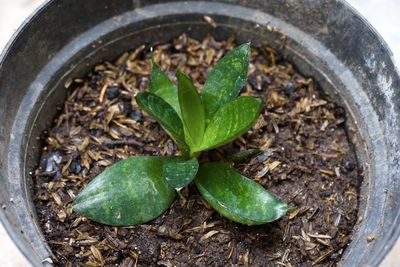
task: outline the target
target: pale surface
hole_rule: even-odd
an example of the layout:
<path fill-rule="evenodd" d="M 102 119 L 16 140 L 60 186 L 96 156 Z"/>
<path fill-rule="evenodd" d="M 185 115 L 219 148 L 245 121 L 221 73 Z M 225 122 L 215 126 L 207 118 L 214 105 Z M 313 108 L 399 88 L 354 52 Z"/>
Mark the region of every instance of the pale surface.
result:
<path fill-rule="evenodd" d="M 400 21 L 399 17 L 400 7 L 400 0 L 348 0 L 348 2 L 356 8 L 360 13 L 364 15 L 383 37 L 387 42 L 393 53 L 398 66 L 400 62 Z M 44 1 L 42 0 L 0 0 L 0 50 L 2 50 L 8 40 L 25 18 L 38 6 Z M 29 264 L 13 243 L 1 225 L 0 226 L 0 258 L 2 267 L 29 267 Z M 400 239 L 381 265 L 381 267 L 395 267 L 400 266 Z"/>

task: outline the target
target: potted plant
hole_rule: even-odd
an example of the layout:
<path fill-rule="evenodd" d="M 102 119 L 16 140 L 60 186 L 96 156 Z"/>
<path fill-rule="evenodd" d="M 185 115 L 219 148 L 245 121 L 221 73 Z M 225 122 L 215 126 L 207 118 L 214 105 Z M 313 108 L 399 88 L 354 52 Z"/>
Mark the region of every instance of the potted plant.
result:
<path fill-rule="evenodd" d="M 239 43 L 251 40 L 255 47 L 262 47 L 261 43 L 268 41 L 270 48 L 268 57 L 277 61 L 281 53 L 295 65 L 297 70 L 308 77 L 313 77 L 323 90 L 347 110 L 346 130 L 355 145 L 359 165 L 364 171 L 364 182 L 360 192 L 360 220 L 353 234 L 353 239 L 342 260 L 344 266 L 364 264 L 377 265 L 398 235 L 398 230 L 395 226 L 398 212 L 395 189 L 398 184 L 395 178 L 398 171 L 397 159 L 398 143 L 397 133 L 396 90 L 399 79 L 390 58 L 381 41 L 365 23 L 347 7 L 340 2 L 310 4 L 305 2 L 283 4 L 275 2 L 262 3 L 250 2 L 245 4 L 237 2 L 173 2 L 157 3 L 152 1 L 128 3 L 121 1 L 111 1 L 100 5 L 94 1 L 76 2 L 51 1 L 38 11 L 38 15 L 29 21 L 2 55 L 0 74 L 2 118 L 1 175 L 3 186 L 0 201 L 3 208 L 0 215 L 17 243 L 35 266 L 49 262 L 50 251 L 38 230 L 35 213 L 30 200 L 30 172 L 34 172 L 42 142 L 36 139 L 44 129 L 48 130 L 55 113 L 55 105 L 64 103 L 66 93 L 71 93 L 80 81 L 71 79 L 85 74 L 98 62 L 104 59 L 112 59 L 123 52 L 147 42 L 153 45 L 167 42 L 184 32 L 201 40 L 210 32 L 221 40 L 226 39 L 235 30 Z M 306 244 L 304 254 L 314 239 L 327 250 L 313 260 L 319 264 L 328 257 L 338 257 L 341 252 L 328 243 L 332 236 L 313 232 L 309 222 L 318 211 L 311 210 L 305 205 L 296 205 L 296 209 L 285 220 L 303 215 L 309 227 L 298 235 L 298 242 Z M 206 221 L 203 240 L 219 240 L 223 242 L 224 233 L 211 224 L 217 221 Z M 167 231 L 161 227 L 146 229 L 166 238 L 180 240 L 179 231 Z M 51 203 L 57 203 L 59 195 L 53 190 L 60 180 L 56 176 L 46 182 L 46 190 L 53 193 Z M 317 176 L 333 179 L 344 174 L 334 168 L 326 170 L 322 167 Z M 87 253 L 101 264 L 101 253 L 96 246 L 89 246 L 82 251 L 81 257 Z M 128 231 L 121 228 L 100 234 L 112 241 L 119 234 L 125 235 Z M 250 251 L 239 252 L 241 263 L 246 264 L 255 262 Z M 334 201 L 337 197 L 325 188 L 321 188 L 322 198 Z M 326 219 L 329 223 L 341 222 L 343 217 L 339 211 Z M 58 221 L 72 212 L 69 208 L 62 207 L 56 214 Z M 344 157 L 340 163 L 350 169 L 356 169 L 355 163 Z M 290 97 L 293 88 L 289 85 L 283 88 L 282 97 Z M 56 166 L 60 156 L 52 153 L 49 168 Z M 343 34 L 344 25 L 353 25 L 355 34 Z M 71 172 L 78 172 L 79 166 L 71 160 L 66 170 L 71 166 Z M 336 17 L 330 16 L 329 10 L 338 10 L 343 15 Z M 280 129 L 271 124 L 271 130 L 280 138 Z M 311 136 L 301 141 L 313 148 Z M 130 71 L 139 73 L 143 69 L 133 64 Z M 360 42 L 369 43 L 365 48 L 354 50 Z M 176 211 L 185 201 L 177 201 L 172 211 Z M 131 259 L 140 258 L 138 251 L 132 250 Z M 34 183 L 34 196 L 40 196 L 39 187 Z M 95 242 L 89 236 L 81 236 L 84 242 Z M 190 196 L 187 191 L 183 191 L 184 198 Z M 57 38 L 50 37 L 50 33 L 57 33 Z M 15 76 L 24 78 L 15 83 Z M 108 85 L 103 91 L 103 95 L 109 91 Z M 284 251 L 279 257 L 289 257 Z M 71 16 L 62 16 L 63 12 L 68 12 Z M 327 129 L 323 122 L 319 129 Z M 202 157 L 213 157 L 210 152 Z M 160 253 L 168 250 L 164 245 Z M 302 10 L 302 17 L 295 10 Z M 279 240 L 275 236 L 267 240 Z M 329 158 L 333 153 L 322 155 Z M 258 87 L 255 75 L 254 86 Z M 149 107 L 142 103 L 150 114 Z M 43 219 L 47 214 L 38 214 Z M 284 38 L 277 29 L 285 33 Z M 278 176 L 285 182 L 285 176 Z M 77 240 L 63 240 L 72 243 Z M 109 257 L 122 257 L 116 254 Z M 316 93 L 314 99 L 320 99 Z M 160 264 L 169 264 L 161 260 Z M 348 191 L 348 196 L 355 192 Z"/>
<path fill-rule="evenodd" d="M 256 121 L 261 112 L 262 100 L 249 96 L 237 96 L 245 84 L 249 60 L 250 44 L 243 44 L 227 54 L 210 73 L 200 96 L 191 79 L 177 69 L 178 91 L 166 75 L 154 61 L 148 91 L 136 94 L 136 101 L 140 107 L 156 119 L 181 150 L 181 157 L 162 157 L 136 156 L 119 162 L 106 170 L 93 180 L 89 186 L 75 198 L 73 209 L 78 212 L 102 223 L 120 226 L 144 223 L 155 218 L 165 211 L 172 203 L 175 191 L 184 199 L 180 191 L 195 179 L 196 186 L 208 203 L 226 217 L 241 224 L 254 225 L 270 222 L 284 215 L 288 209 L 288 206 L 269 194 L 263 187 L 238 173 L 225 162 L 217 162 L 199 165 L 198 159 L 201 152 L 227 144 L 247 131 Z M 248 150 L 240 153 L 249 154 Z"/>

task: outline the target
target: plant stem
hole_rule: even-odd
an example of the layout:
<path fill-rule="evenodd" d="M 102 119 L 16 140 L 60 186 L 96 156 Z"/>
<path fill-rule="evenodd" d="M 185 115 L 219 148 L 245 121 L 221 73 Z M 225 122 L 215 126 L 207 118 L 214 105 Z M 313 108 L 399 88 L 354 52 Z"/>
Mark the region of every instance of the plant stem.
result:
<path fill-rule="evenodd" d="M 190 158 L 194 158 L 198 159 L 201 153 L 202 152 L 193 152 L 195 153 L 191 152 L 190 152 L 189 156 Z"/>
<path fill-rule="evenodd" d="M 187 200 L 186 199 L 181 192 L 179 188 L 179 191 L 177 188 L 176 191 L 179 197 L 182 199 L 183 203 L 186 203 Z"/>

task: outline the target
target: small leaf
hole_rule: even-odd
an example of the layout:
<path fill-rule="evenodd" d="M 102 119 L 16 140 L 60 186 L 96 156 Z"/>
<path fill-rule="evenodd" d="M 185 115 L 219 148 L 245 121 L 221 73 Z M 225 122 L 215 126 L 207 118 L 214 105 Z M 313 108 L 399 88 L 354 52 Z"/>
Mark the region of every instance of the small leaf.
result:
<path fill-rule="evenodd" d="M 175 141 L 182 152 L 186 153 L 188 150 L 187 146 L 185 142 L 184 132 L 182 122 L 175 110 L 171 107 L 168 103 L 158 96 L 152 93 L 146 92 L 142 92 L 136 95 L 136 101 L 140 107 L 155 118 L 160 124 L 170 137 Z"/>
<path fill-rule="evenodd" d="M 252 157 L 260 154 L 264 152 L 262 149 L 257 148 L 253 149 L 249 149 L 242 151 L 240 151 L 226 158 L 236 164 L 241 163 L 247 160 Z"/>
<path fill-rule="evenodd" d="M 112 166 L 107 168 L 90 182 L 87 186 L 76 198 L 74 202 L 73 209 L 79 214 L 87 217 L 95 221 L 105 224 L 118 226 L 140 224 L 151 220 L 162 214 L 172 203 L 176 196 L 175 191 L 166 181 L 163 174 L 163 164 L 168 159 L 160 157 L 146 157 L 135 157 L 120 161 Z"/>
<path fill-rule="evenodd" d="M 200 167 L 198 174 L 195 180 L 196 185 L 204 199 L 216 210 L 221 214 L 229 219 L 239 223 L 250 225 L 258 225 L 273 221 L 284 215 L 288 210 L 288 206 L 267 191 L 259 184 L 243 176 L 238 173 L 228 165 L 220 162 L 206 164 Z"/>
<path fill-rule="evenodd" d="M 205 122 L 204 107 L 202 101 L 198 92 L 192 81 L 182 73 L 178 70 L 176 73 L 178 81 L 178 93 L 180 108 L 181 109 L 185 135 L 185 140 L 191 149 L 201 144 L 203 138 L 205 126 Z"/>
<path fill-rule="evenodd" d="M 250 43 L 245 43 L 226 54 L 214 67 L 209 74 L 204 86 L 202 93 L 202 98 L 206 111 L 207 123 L 217 111 L 223 106 L 236 98 L 244 85 L 246 80 L 248 70 L 250 50 Z"/>
<path fill-rule="evenodd" d="M 165 179 L 166 179 L 170 186 L 178 190 L 188 185 L 195 177 L 197 173 L 199 166 L 199 162 L 195 158 L 185 161 L 178 157 L 170 157 L 165 163 L 163 168 L 164 174 Z"/>
<path fill-rule="evenodd" d="M 217 112 L 209 123 L 205 131 L 202 145 L 194 149 L 195 152 L 206 150 L 223 145 L 230 142 L 246 132 L 254 123 L 257 119 L 260 113 L 262 106 L 262 101 L 257 98 L 245 96 L 241 96 L 224 106 L 219 110 Z"/>
<path fill-rule="evenodd" d="M 181 113 L 179 103 L 177 90 L 173 83 L 172 83 L 168 77 L 159 67 L 153 59 L 152 64 L 152 70 L 150 78 L 149 87 L 149 92 L 150 92 L 162 98 L 166 102 L 177 112 L 178 116 L 181 116 Z"/>

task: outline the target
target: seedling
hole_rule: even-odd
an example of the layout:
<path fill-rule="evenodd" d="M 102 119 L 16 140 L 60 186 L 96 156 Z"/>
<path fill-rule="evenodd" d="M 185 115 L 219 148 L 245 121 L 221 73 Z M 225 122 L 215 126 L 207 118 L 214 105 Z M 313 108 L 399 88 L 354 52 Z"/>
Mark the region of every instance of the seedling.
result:
<path fill-rule="evenodd" d="M 192 81 L 180 71 L 176 71 L 177 89 L 154 61 L 150 78 L 149 91 L 139 93 L 136 97 L 137 104 L 149 114 L 153 116 L 166 132 L 175 142 L 182 153 L 181 157 L 164 157 L 138 156 L 123 160 L 108 168 L 91 181 L 85 189 L 76 197 L 73 208 L 79 214 L 101 223 L 119 226 L 145 223 L 159 216 L 170 206 L 181 189 L 193 181 L 205 200 L 222 215 L 236 222 L 249 225 L 263 224 L 278 219 L 288 211 L 289 207 L 267 191 L 260 185 L 235 171 L 229 164 L 222 162 L 205 163 L 200 165 L 197 159 L 201 152 L 227 144 L 245 133 L 256 122 L 262 107 L 261 99 L 248 96 L 238 96 L 246 80 L 249 61 L 250 44 L 243 44 L 230 52 L 216 64 L 206 81 L 201 96 Z M 261 151 L 256 149 L 231 157 L 233 162 L 241 160 L 244 156 L 258 153 Z"/>

